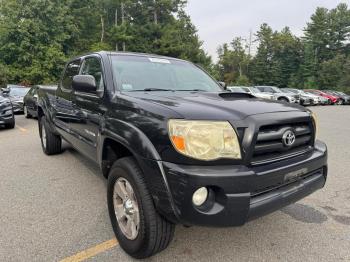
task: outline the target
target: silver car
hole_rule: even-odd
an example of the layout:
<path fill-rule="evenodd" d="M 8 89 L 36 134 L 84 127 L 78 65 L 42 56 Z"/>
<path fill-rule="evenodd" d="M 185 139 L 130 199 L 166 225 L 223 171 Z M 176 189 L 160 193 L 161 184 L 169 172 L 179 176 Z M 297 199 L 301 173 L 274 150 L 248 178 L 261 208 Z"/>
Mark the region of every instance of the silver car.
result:
<path fill-rule="evenodd" d="M 275 96 L 271 93 L 264 93 L 262 92 L 258 89 L 254 87 L 238 86 L 230 86 L 226 88 L 231 92 L 235 92 L 244 93 L 250 94 L 258 98 L 266 99 L 271 100 L 277 100 L 276 96 Z"/>
<path fill-rule="evenodd" d="M 300 97 L 301 96 L 290 93 L 284 92 L 280 89 L 278 87 L 272 86 L 255 86 L 256 88 L 262 92 L 267 93 L 272 93 L 277 99 L 279 101 L 299 104 L 300 102 Z"/>
<path fill-rule="evenodd" d="M 296 94 L 300 96 L 300 101 L 302 105 L 317 105 L 321 103 L 320 100 L 319 96 L 314 95 L 309 93 L 307 93 L 302 90 L 294 88 L 285 88 L 281 89 L 291 93 Z"/>

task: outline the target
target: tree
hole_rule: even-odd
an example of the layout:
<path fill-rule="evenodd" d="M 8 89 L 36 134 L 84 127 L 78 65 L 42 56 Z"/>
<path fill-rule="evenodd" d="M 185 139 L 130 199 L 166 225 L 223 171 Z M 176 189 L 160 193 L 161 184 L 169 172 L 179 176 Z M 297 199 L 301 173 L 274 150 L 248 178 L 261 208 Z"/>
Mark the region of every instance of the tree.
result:
<path fill-rule="evenodd" d="M 338 55 L 332 59 L 325 61 L 321 63 L 320 67 L 319 76 L 320 74 L 319 81 L 320 87 L 323 89 L 334 89 L 339 86 L 339 82 L 345 72 L 343 70 L 343 65 L 345 62 L 345 56 L 343 55 Z"/>
<path fill-rule="evenodd" d="M 264 85 L 273 84 L 272 76 L 271 71 L 272 66 L 273 50 L 272 48 L 273 44 L 273 33 L 272 28 L 267 25 L 268 24 L 263 24 L 260 29 L 256 34 L 257 40 L 256 40 L 259 44 L 256 56 L 254 58 L 252 64 L 253 64 L 250 75 L 254 83 L 259 85 L 266 84 Z"/>
<path fill-rule="evenodd" d="M 243 82 L 248 83 L 249 81 L 247 75 L 248 75 L 249 65 L 251 59 L 248 53 L 246 53 L 243 38 L 234 38 L 230 45 L 226 44 L 219 47 L 218 51 L 219 57 L 218 66 L 220 74 L 220 79 L 224 81 L 229 84 L 238 84 Z"/>
<path fill-rule="evenodd" d="M 8 81 L 13 82 L 24 82 L 32 84 L 55 82 L 59 78 L 64 62 L 70 57 L 87 52 L 101 50 L 121 50 L 161 54 L 187 59 L 203 66 L 210 71 L 214 69 L 211 59 L 204 51 L 196 29 L 188 15 L 184 12 L 185 0 L 142 0 L 138 1 L 128 0 L 15 0 L 0 1 L 0 62 L 8 68 Z"/>
<path fill-rule="evenodd" d="M 8 81 L 8 71 L 6 67 L 4 65 L 0 64 L 0 88 L 5 87 Z"/>
<path fill-rule="evenodd" d="M 60 74 L 63 65 L 65 60 L 64 46 L 71 35 L 75 33 L 75 29 L 72 25 L 73 17 L 68 15 L 68 8 L 65 1 L 32 0 L 24 1 L 9 0 L 1 3 L 0 28 L 3 28 L 0 38 L 0 62 L 4 63 L 8 68 L 8 74 L 10 82 L 21 82 L 36 83 L 40 82 L 48 83 L 56 80 Z"/>
<path fill-rule="evenodd" d="M 350 11 L 345 3 L 343 3 L 338 5 L 335 9 L 329 10 L 325 8 L 317 8 L 316 12 L 312 16 L 310 21 L 305 29 L 305 59 L 304 64 L 305 66 L 307 79 L 312 79 L 316 86 L 320 85 L 321 86 L 325 84 L 329 85 L 333 80 L 326 80 L 322 73 L 329 71 L 324 67 L 328 64 L 334 66 L 337 59 L 336 57 L 340 55 L 349 55 L 350 53 L 349 49 L 350 25 Z M 337 72 L 342 70 L 339 68 L 333 68 Z M 330 73 L 328 76 L 331 77 Z"/>

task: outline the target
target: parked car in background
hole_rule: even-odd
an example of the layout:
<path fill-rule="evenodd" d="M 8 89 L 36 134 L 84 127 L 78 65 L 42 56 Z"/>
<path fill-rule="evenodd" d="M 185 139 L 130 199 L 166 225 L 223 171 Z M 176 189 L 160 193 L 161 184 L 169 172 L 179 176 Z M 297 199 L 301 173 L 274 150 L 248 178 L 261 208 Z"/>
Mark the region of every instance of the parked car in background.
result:
<path fill-rule="evenodd" d="M 331 104 L 331 100 L 328 98 L 318 95 L 315 94 L 307 91 L 306 90 L 302 90 L 305 91 L 303 92 L 309 95 L 313 96 L 319 99 L 319 105 L 329 105 Z"/>
<path fill-rule="evenodd" d="M 15 118 L 13 110 L 13 107 L 10 99 L 0 96 L 0 125 L 5 126 L 5 128 L 7 128 L 11 129 L 15 127 Z"/>
<path fill-rule="evenodd" d="M 38 86 L 33 86 L 24 97 L 24 114 L 26 118 L 37 117 L 38 94 L 38 90 L 41 89 L 50 89 L 54 90 L 57 89 L 57 85 L 36 85 Z"/>
<path fill-rule="evenodd" d="M 254 87 L 238 86 L 229 86 L 231 87 L 227 87 L 227 90 L 234 92 L 245 93 L 250 94 L 258 98 L 273 100 L 276 100 L 276 98 L 273 94 L 269 93 L 264 93 L 262 92 L 258 89 Z"/>
<path fill-rule="evenodd" d="M 320 100 L 318 96 L 313 95 L 305 93 L 303 90 L 291 88 L 284 88 L 280 90 L 282 90 L 287 92 L 291 92 L 292 93 L 300 96 L 300 104 L 303 105 L 316 105 L 320 104 Z"/>
<path fill-rule="evenodd" d="M 37 117 L 37 100 L 38 96 L 37 91 L 38 93 L 39 86 L 35 86 L 31 88 L 25 96 L 24 99 L 24 103 L 23 107 L 24 115 L 26 118 Z"/>
<path fill-rule="evenodd" d="M 338 104 L 341 105 L 345 105 L 350 104 L 350 96 L 340 92 L 332 90 L 326 90 L 325 93 L 335 96 L 337 96 L 339 99 Z"/>
<path fill-rule="evenodd" d="M 277 87 L 271 86 L 255 86 L 257 89 L 264 93 L 268 93 L 273 94 L 276 98 L 276 100 L 285 102 L 294 103 L 300 103 L 300 99 L 299 95 L 297 95 L 290 93 L 283 92 L 282 90 Z"/>
<path fill-rule="evenodd" d="M 25 87 L 16 85 L 9 85 L 5 88 L 3 88 L 1 94 L 2 96 L 10 99 L 12 103 L 14 112 L 17 113 L 23 113 L 23 100 L 25 95 L 26 95 L 30 88 Z"/>
<path fill-rule="evenodd" d="M 330 100 L 330 104 L 332 104 L 333 105 L 338 103 L 339 102 L 339 98 L 337 96 L 331 95 L 319 90 L 313 89 L 307 89 L 304 91 L 310 92 L 310 93 L 324 97 Z"/>

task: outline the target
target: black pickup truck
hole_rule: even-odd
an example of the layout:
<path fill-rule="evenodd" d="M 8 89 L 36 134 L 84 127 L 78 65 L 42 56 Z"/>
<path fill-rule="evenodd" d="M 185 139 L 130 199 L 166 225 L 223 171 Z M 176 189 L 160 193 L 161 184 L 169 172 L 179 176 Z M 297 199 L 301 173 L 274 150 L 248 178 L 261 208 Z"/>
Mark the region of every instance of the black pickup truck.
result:
<path fill-rule="evenodd" d="M 62 138 L 92 161 L 99 165 L 104 176 L 108 177 L 107 200 L 112 227 L 121 246 L 128 254 L 136 258 L 148 257 L 166 248 L 172 240 L 175 224 L 223 227 L 242 225 L 248 221 L 277 210 L 299 200 L 324 187 L 327 176 L 327 146 L 316 139 L 317 122 L 313 113 L 300 106 L 254 98 L 249 95 L 227 92 L 223 86 L 194 64 L 178 59 L 145 54 L 109 52 L 97 52 L 72 59 L 66 66 L 57 89 L 40 89 L 38 103 L 39 129 L 43 150 L 47 155 L 60 154 Z"/>

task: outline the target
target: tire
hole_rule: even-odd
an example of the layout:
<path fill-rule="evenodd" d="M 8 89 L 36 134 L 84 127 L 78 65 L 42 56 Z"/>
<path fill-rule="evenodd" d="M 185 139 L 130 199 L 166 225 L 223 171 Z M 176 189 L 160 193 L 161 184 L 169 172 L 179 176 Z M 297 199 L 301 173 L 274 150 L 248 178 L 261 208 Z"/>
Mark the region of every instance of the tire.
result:
<path fill-rule="evenodd" d="M 338 105 L 344 105 L 344 100 L 342 99 L 340 99 L 338 103 Z"/>
<path fill-rule="evenodd" d="M 24 105 L 23 108 L 23 110 L 25 118 L 27 118 L 28 119 L 32 117 L 28 111 L 28 109 L 26 105 Z"/>
<path fill-rule="evenodd" d="M 128 157 L 117 160 L 113 165 L 108 176 L 107 196 L 108 208 L 112 226 L 120 245 L 126 253 L 135 258 L 140 259 L 149 257 L 165 249 L 171 243 L 174 233 L 175 225 L 169 222 L 158 214 L 156 210 L 151 196 L 148 190 L 141 170 L 133 157 Z M 133 194 L 133 200 L 134 206 L 138 206 L 138 230 L 136 229 L 137 235 L 132 239 L 123 232 L 123 226 L 120 225 L 116 218 L 115 207 L 114 203 L 118 197 L 115 195 L 117 183 L 125 181 L 131 185 Z M 124 200 L 120 205 L 125 212 L 126 206 Z M 122 216 L 119 212 L 117 216 Z"/>
<path fill-rule="evenodd" d="M 13 119 L 13 122 L 5 125 L 5 128 L 8 129 L 13 129 L 15 126 L 15 119 Z"/>
<path fill-rule="evenodd" d="M 47 155 L 53 155 L 61 153 L 62 142 L 61 137 L 52 133 L 50 129 L 47 121 L 45 117 L 46 116 L 44 116 L 39 119 L 39 131 L 43 152 Z"/>
<path fill-rule="evenodd" d="M 288 99 L 284 98 L 280 98 L 279 100 L 278 98 L 278 101 L 285 102 L 289 103 L 287 102 L 289 102 Z"/>

